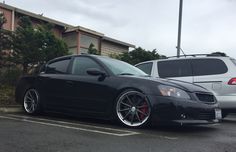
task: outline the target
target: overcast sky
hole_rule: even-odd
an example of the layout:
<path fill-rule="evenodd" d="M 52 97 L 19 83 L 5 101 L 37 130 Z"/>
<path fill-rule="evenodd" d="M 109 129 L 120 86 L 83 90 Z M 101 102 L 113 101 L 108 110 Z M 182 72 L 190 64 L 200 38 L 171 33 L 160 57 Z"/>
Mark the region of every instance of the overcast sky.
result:
<path fill-rule="evenodd" d="M 158 49 L 158 53 L 169 56 L 176 55 L 178 15 L 179 0 L 96 0 L 13 0 L 5 0 L 6 4 L 39 14 L 43 13 L 44 16 L 48 17 L 70 24 L 83 26 L 103 33 L 107 36 L 136 45 L 148 50 Z M 232 57 L 236 58 L 236 0 L 183 0 L 183 15 L 182 38 L 182 48 L 186 54 L 201 53 L 210 53 L 214 51 L 221 51 Z"/>

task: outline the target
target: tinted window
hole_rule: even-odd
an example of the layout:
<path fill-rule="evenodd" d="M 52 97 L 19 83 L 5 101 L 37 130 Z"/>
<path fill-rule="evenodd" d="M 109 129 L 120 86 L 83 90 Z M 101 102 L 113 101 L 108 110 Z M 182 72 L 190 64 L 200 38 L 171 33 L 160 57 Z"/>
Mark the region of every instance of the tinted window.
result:
<path fill-rule="evenodd" d="M 188 60 L 170 60 L 168 61 L 159 61 L 158 64 L 158 71 L 159 75 L 161 78 L 172 77 L 176 77 L 191 76 L 192 74 L 191 66 L 191 62 Z"/>
<path fill-rule="evenodd" d="M 72 74 L 81 75 L 88 75 L 87 73 L 87 69 L 91 68 L 95 68 L 100 69 L 102 68 L 93 60 L 89 58 L 85 57 L 79 57 L 75 58 L 73 63 L 72 70 Z"/>
<path fill-rule="evenodd" d="M 55 74 L 65 74 L 67 73 L 67 69 L 70 61 L 70 59 L 63 59 L 65 60 L 60 60 L 49 64 L 47 67 L 46 73 Z"/>
<path fill-rule="evenodd" d="M 143 72 L 143 71 L 139 69 L 134 66 L 122 61 L 114 59 L 107 57 L 99 57 L 98 59 L 103 62 L 112 73 L 116 75 L 132 75 L 143 76 L 147 76 L 147 74 Z"/>
<path fill-rule="evenodd" d="M 196 76 L 205 75 L 209 75 L 222 74 L 227 72 L 228 70 L 225 64 L 222 60 L 218 59 L 194 59 L 193 61 L 192 59 L 193 67 L 193 74 Z"/>
<path fill-rule="evenodd" d="M 151 75 L 152 68 L 153 64 L 152 62 L 148 63 L 145 63 L 137 65 L 136 67 L 140 69 L 146 73 L 150 75 Z"/>

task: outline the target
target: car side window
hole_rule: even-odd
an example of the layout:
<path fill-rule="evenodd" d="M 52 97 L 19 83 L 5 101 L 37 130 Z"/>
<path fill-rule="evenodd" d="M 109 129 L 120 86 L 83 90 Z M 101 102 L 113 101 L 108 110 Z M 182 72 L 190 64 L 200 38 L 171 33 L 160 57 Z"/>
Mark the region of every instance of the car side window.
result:
<path fill-rule="evenodd" d="M 191 64 L 190 60 L 170 60 L 168 61 L 159 61 L 157 66 L 158 68 L 158 72 L 160 77 L 162 78 L 175 77 L 179 77 L 192 76 L 192 73 Z"/>
<path fill-rule="evenodd" d="M 94 68 L 101 69 L 100 65 L 92 59 L 87 57 L 76 57 L 73 62 L 72 70 L 72 74 L 79 75 L 88 75 L 87 72 L 88 69 L 90 68 Z"/>
<path fill-rule="evenodd" d="M 67 74 L 67 69 L 70 62 L 70 59 L 62 59 L 64 60 L 59 60 L 48 64 L 46 68 L 46 73 L 51 74 Z"/>
<path fill-rule="evenodd" d="M 222 60 L 218 59 L 194 59 L 192 62 L 193 68 L 193 72 L 194 76 L 211 75 L 219 74 L 223 74 L 227 72 L 228 70 L 227 66 L 226 65 Z"/>
<path fill-rule="evenodd" d="M 151 62 L 147 62 L 149 63 L 145 63 L 137 65 L 136 67 L 145 72 L 146 74 L 151 75 L 152 67 L 153 67 L 153 63 Z"/>

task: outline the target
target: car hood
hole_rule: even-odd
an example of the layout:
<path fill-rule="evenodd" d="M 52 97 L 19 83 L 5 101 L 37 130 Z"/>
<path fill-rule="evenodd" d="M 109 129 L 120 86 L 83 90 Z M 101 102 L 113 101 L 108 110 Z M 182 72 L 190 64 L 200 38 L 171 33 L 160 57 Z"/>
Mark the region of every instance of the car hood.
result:
<path fill-rule="evenodd" d="M 155 82 L 159 84 L 167 85 L 179 88 L 186 91 L 191 92 L 202 92 L 209 93 L 211 92 L 206 89 L 198 85 L 191 83 L 183 81 L 176 80 L 172 79 L 166 79 L 154 77 L 147 77 L 131 76 L 124 76 L 127 77 L 134 77 L 139 79 L 143 79 Z"/>
<path fill-rule="evenodd" d="M 180 87 L 185 90 L 187 90 L 191 92 L 211 92 L 209 91 L 205 88 L 201 86 L 191 83 L 183 81 L 171 79 L 164 79 L 168 82 L 174 84 L 179 87 Z"/>

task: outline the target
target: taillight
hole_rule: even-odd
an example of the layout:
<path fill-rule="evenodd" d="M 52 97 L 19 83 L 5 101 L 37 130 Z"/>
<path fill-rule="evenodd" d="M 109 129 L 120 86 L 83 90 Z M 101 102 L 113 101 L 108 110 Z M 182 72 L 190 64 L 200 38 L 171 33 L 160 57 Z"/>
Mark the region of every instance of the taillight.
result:
<path fill-rule="evenodd" d="M 236 78 L 233 78 L 229 80 L 228 85 L 236 85 Z"/>

